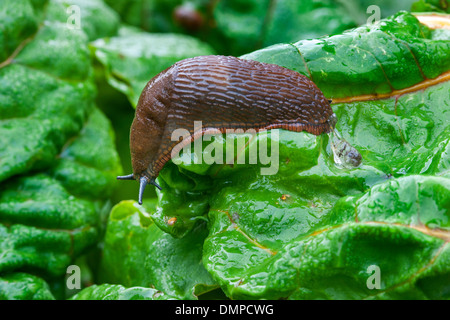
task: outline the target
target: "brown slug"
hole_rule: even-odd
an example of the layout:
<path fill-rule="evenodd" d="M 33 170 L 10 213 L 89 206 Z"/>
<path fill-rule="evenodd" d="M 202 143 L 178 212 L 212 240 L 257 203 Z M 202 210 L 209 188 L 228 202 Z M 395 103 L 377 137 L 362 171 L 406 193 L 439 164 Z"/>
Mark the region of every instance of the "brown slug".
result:
<path fill-rule="evenodd" d="M 191 134 L 189 143 L 211 129 L 224 133 L 226 129 L 253 129 L 257 131 L 280 128 L 292 131 L 306 131 L 315 135 L 330 132 L 334 127 L 336 118 L 330 106 L 331 101 L 326 99 L 324 95 L 312 81 L 297 72 L 277 65 L 264 63 L 227 56 L 210 55 L 186 59 L 176 63 L 150 80 L 143 90 L 139 100 L 130 133 L 130 144 L 133 174 L 116 177 L 122 180 L 140 180 L 139 203 L 141 204 L 145 186 L 149 183 L 161 189 L 154 180 L 170 157 L 172 149 L 180 146 L 180 142 L 171 140 L 171 133 L 178 128 L 186 128 Z M 194 132 L 194 121 L 202 121 L 203 127 L 201 132 Z"/>

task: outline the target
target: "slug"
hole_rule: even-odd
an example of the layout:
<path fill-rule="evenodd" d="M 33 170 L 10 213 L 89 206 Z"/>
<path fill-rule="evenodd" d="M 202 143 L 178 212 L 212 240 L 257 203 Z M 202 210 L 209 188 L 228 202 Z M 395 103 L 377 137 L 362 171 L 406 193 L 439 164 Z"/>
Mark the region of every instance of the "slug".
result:
<path fill-rule="evenodd" d="M 133 174 L 116 177 L 122 180 L 140 180 L 139 204 L 142 204 L 142 198 L 145 187 L 149 183 L 161 189 L 155 180 L 165 163 L 170 160 L 171 152 L 175 146 L 180 147 L 180 142 L 171 140 L 171 133 L 178 128 L 186 128 L 191 134 L 190 139 L 184 139 L 184 144 L 188 143 L 211 130 L 224 133 L 226 129 L 253 129 L 257 131 L 281 128 L 292 131 L 305 131 L 317 135 L 333 131 L 336 118 L 330 106 L 331 100 L 327 100 L 322 92 L 311 80 L 295 71 L 280 66 L 227 56 L 210 55 L 191 58 L 180 61 L 157 75 L 147 83 L 140 96 L 130 132 L 130 145 Z M 194 121 L 202 121 L 203 127 L 201 132 L 194 132 Z"/>

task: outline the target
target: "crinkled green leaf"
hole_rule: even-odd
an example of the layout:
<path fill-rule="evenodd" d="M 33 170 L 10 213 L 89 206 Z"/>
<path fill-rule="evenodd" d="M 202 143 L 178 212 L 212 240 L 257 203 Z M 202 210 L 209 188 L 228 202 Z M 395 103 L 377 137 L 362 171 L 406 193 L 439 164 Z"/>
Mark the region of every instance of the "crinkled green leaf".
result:
<path fill-rule="evenodd" d="M 63 144 L 80 130 L 92 105 L 94 90 L 90 77 L 90 60 L 84 33 L 74 30 L 69 30 L 60 22 L 41 23 L 35 33 L 21 40 L 18 45 L 21 49 L 18 54 L 13 54 L 2 63 L 0 70 L 0 109 L 1 113 L 0 132 L 0 181 L 17 174 L 27 172 L 32 169 L 40 169 L 50 166 Z M 54 38 L 64 40 L 57 43 Z M 2 6 L 7 5 L 9 1 L 5 1 Z"/>
<path fill-rule="evenodd" d="M 93 285 L 84 289 L 69 299 L 74 300 L 171 300 L 176 299 L 159 291 L 155 289 L 151 288 L 137 287 L 133 287 L 127 288 L 121 285 L 107 284 L 100 285 Z"/>
<path fill-rule="evenodd" d="M 114 183 L 117 173 L 121 171 L 118 155 L 115 150 L 114 139 L 114 133 L 108 120 L 98 109 L 94 109 L 84 126 L 77 136 L 68 141 L 60 153 L 57 161 L 51 170 L 51 174 L 62 183 L 65 188 L 71 191 L 72 194 L 93 199 L 104 199 L 111 195 L 114 187 Z"/>
<path fill-rule="evenodd" d="M 369 94 L 379 95 L 391 93 L 414 85 L 420 82 L 435 78 L 450 70 L 450 39 L 433 40 L 431 30 L 424 25 L 412 14 L 405 12 L 400 12 L 394 16 L 374 24 L 362 26 L 334 36 L 311 40 L 303 40 L 293 44 L 279 44 L 242 56 L 248 59 L 277 64 L 296 71 L 312 79 L 328 98 L 345 98 Z"/>
<path fill-rule="evenodd" d="M 50 277 L 55 277 L 65 274 L 66 268 L 74 258 L 93 246 L 99 239 L 100 215 L 102 207 L 100 202 L 94 203 L 90 201 L 76 198 L 67 192 L 58 181 L 42 174 L 34 176 L 25 177 L 12 181 L 4 185 L 5 190 L 0 195 L 1 242 L 0 249 L 2 256 L 0 267 L 1 272 L 10 272 L 17 269 L 23 270 Z"/>
<path fill-rule="evenodd" d="M 206 267 L 224 287 L 229 296 L 237 298 L 352 299 L 374 298 L 389 299 L 448 299 L 449 290 L 449 213 L 449 180 L 445 178 L 410 176 L 391 180 L 377 185 L 364 194 L 340 198 L 332 210 L 321 216 L 319 223 L 313 207 L 309 212 L 303 212 L 293 206 L 289 208 L 305 221 L 297 224 L 290 222 L 286 214 L 276 215 L 276 209 L 258 210 L 257 206 L 249 206 L 247 210 L 239 210 L 232 202 L 210 212 L 213 224 L 204 248 Z M 380 271 L 381 286 L 376 290 L 366 285 L 372 273 L 369 266 L 377 266 Z M 278 235 L 268 234 L 267 230 L 282 230 L 293 237 L 282 246 L 277 246 L 272 239 L 283 239 Z M 295 231 L 299 226 L 303 226 L 303 230 Z"/>
<path fill-rule="evenodd" d="M 9 56 L 0 63 L 0 113 L 1 117 L 0 132 L 0 181 L 11 176 L 31 170 L 49 167 L 65 142 L 80 131 L 91 110 L 95 92 L 86 35 L 80 30 L 67 28 L 66 22 L 56 20 L 52 15 L 51 20 L 37 21 L 34 30 L 17 39 L 3 37 L 4 43 L 0 47 L 4 47 L 15 39 L 16 49 L 12 54 L 8 49 Z M 49 10 L 53 13 L 59 9 L 61 15 L 66 14 L 63 8 L 52 2 L 48 4 L 43 3 L 41 10 Z M 21 17 L 22 12 L 14 11 L 7 19 L 13 22 Z M 1 4 L 3 8 L 13 7 L 16 2 L 7 0 Z M 25 21 L 43 19 L 37 11 Z M 22 132 L 28 132 L 25 136 Z"/>
<path fill-rule="evenodd" d="M 13 293 L 17 286 L 29 286 L 22 298 L 31 297 L 42 283 L 32 277 L 37 275 L 53 283 L 65 275 L 67 266 L 98 243 L 102 230 L 101 221 L 109 210 L 107 198 L 111 195 L 116 176 L 121 170 L 119 158 L 114 145 L 114 134 L 108 119 L 95 107 L 95 89 L 87 34 L 81 29 L 69 28 L 67 24 L 68 15 L 62 1 L 7 1 L 0 2 L 0 12 L 2 23 L 0 34 L 0 88 L 0 273 L 6 277 L 20 271 L 29 273 L 2 284 L 6 292 Z M 83 9 L 85 26 L 93 19 Z M 106 35 L 99 27 L 89 35 Z"/>
<path fill-rule="evenodd" d="M 3 184 L 4 188 L 0 196 L 1 209 L 0 217 L 9 223 L 18 223 L 45 228 L 53 228 L 57 229 L 66 228 L 75 229 L 96 221 L 96 216 L 93 204 L 89 201 L 75 198 L 55 180 L 43 174 L 39 174 L 34 176 L 22 177 Z M 72 216 L 74 210 L 79 211 Z"/>
<path fill-rule="evenodd" d="M 152 34 L 144 32 L 133 32 L 125 31 L 116 37 L 101 39 L 97 40 L 91 44 L 95 57 L 104 67 L 104 73 L 109 84 L 121 92 L 127 95 L 132 105 L 136 106 L 140 95 L 147 82 L 153 77 L 176 62 L 183 59 L 196 56 L 213 54 L 213 50 L 206 44 L 190 36 L 175 34 Z"/>
<path fill-rule="evenodd" d="M 0 195 L 0 217 L 2 231 L 1 251 L 4 253 L 0 262 L 0 270 L 4 272 L 19 269 L 24 269 L 51 277 L 64 274 L 67 266 L 74 258 L 96 244 L 99 238 L 104 201 L 111 192 L 111 186 L 120 168 L 117 155 L 113 147 L 113 137 L 108 122 L 99 111 L 94 111 L 79 136 L 70 142 L 61 154 L 56 166 L 47 174 L 39 174 L 10 179 L 2 184 Z M 84 152 L 91 150 L 88 155 Z M 103 142 L 99 147 L 98 142 Z M 80 143 L 82 148 L 78 149 Z"/>
<path fill-rule="evenodd" d="M 2 65 L 17 49 L 19 47 L 23 46 L 23 42 L 37 32 L 40 22 L 41 17 L 47 1 L 42 1 L 34 5 L 31 1 L 24 1 L 4 0 L 2 4 L 0 12 L 0 21 L 8 21 L 8 23 L 3 23 L 0 38 L 0 61 L 2 61 Z"/>
<path fill-rule="evenodd" d="M 448 123 L 447 110 L 450 104 L 449 85 L 448 77 L 436 84 L 429 79 L 437 77 L 449 71 L 450 38 L 435 40 L 422 38 L 424 33 L 432 37 L 432 32 L 409 13 L 400 13 L 395 16 L 369 28 L 363 27 L 338 35 L 321 39 L 316 50 L 307 50 L 312 44 L 308 41 L 302 41 L 294 45 L 300 50 L 296 52 L 287 45 L 282 45 L 255 52 L 245 57 L 280 64 L 295 69 L 297 65 L 303 66 L 303 72 L 312 78 L 329 97 L 347 97 L 348 102 L 338 103 L 333 106 L 339 120 L 337 126 L 347 140 L 361 152 L 366 163 L 375 166 L 388 174 L 423 173 L 432 174 L 446 170 L 448 166 Z M 374 76 L 376 72 L 371 67 L 360 62 L 375 52 L 386 52 L 376 63 L 380 76 L 376 81 Z M 321 60 L 329 54 L 327 47 L 334 43 L 336 47 L 336 54 L 325 64 Z M 377 100 L 378 88 L 391 86 L 384 98 Z M 350 49 L 354 54 L 351 64 L 344 63 L 342 59 L 351 59 L 343 52 Z M 423 86 L 414 90 L 403 92 L 398 90 L 415 85 L 421 82 Z M 396 42 L 408 50 L 399 51 Z M 370 79 L 375 80 L 374 88 L 367 83 Z M 370 96 L 353 97 L 357 94 L 375 94 Z M 429 75 L 424 79 L 414 74 Z M 349 42 L 348 40 L 357 38 L 361 40 Z M 383 42 L 387 37 L 393 41 Z M 357 65 L 362 66 L 357 69 L 352 68 Z M 371 49 L 362 49 L 370 45 Z M 386 59 L 391 55 L 393 60 Z M 388 48 L 395 51 L 389 53 Z M 343 54 L 337 55 L 338 50 Z M 350 102 L 354 99 L 361 101 Z M 375 51 L 375 43 L 378 47 Z"/>
<path fill-rule="evenodd" d="M 115 283 L 130 287 L 138 286 L 155 288 L 162 291 L 168 295 L 182 299 L 195 299 L 200 295 L 218 287 L 204 268 L 202 262 L 202 244 L 208 232 L 203 223 L 182 239 L 175 239 L 168 234 L 161 231 L 153 222 L 148 212 L 134 201 L 122 201 L 113 208 L 109 217 L 104 243 L 103 255 L 99 275 L 99 281 L 107 283 Z"/>
<path fill-rule="evenodd" d="M 24 273 L 13 273 L 0 277 L 0 300 L 53 300 L 54 297 L 47 283 L 42 279 L 38 277 Z"/>
<path fill-rule="evenodd" d="M 361 152 L 365 163 L 373 166 L 388 174 L 396 176 L 412 173 L 436 174 L 449 170 L 449 151 L 450 117 L 447 111 L 450 107 L 450 80 L 440 84 L 421 90 L 380 100 L 348 103 L 338 103 L 333 108 L 339 119 L 337 127 L 346 139 Z"/>

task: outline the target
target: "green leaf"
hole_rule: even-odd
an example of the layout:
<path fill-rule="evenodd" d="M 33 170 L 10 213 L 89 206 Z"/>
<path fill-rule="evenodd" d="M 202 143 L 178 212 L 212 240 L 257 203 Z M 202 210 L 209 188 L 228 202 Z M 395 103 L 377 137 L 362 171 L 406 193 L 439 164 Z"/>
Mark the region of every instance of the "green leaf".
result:
<path fill-rule="evenodd" d="M 0 277 L 0 300 L 54 300 L 54 296 L 53 296 L 47 283 L 42 279 L 38 277 L 24 273 L 13 273 Z"/>
<path fill-rule="evenodd" d="M 174 34 L 153 34 L 135 31 L 130 33 L 128 28 L 117 37 L 108 38 L 96 40 L 91 45 L 95 57 L 104 67 L 104 72 L 107 80 L 110 85 L 126 95 L 134 107 L 136 106 L 140 95 L 147 82 L 149 81 L 160 72 L 174 64 L 176 62 L 183 59 L 196 56 L 213 54 L 213 50 L 206 44 L 190 36 Z"/>
<path fill-rule="evenodd" d="M 431 30 L 420 23 L 416 17 L 406 12 L 402 12 L 374 24 L 361 26 L 338 35 L 312 40 L 303 40 L 292 44 L 280 44 L 247 54 L 242 58 L 277 64 L 296 71 L 312 79 L 328 98 L 339 99 L 372 94 L 376 98 L 385 95 L 393 95 L 396 91 L 410 87 L 423 81 L 433 79 L 450 70 L 450 40 L 433 40 Z"/>
<path fill-rule="evenodd" d="M 99 236 L 99 219 L 100 203 L 95 204 L 89 201 L 75 198 L 64 189 L 59 182 L 44 175 L 40 174 L 35 176 L 25 177 L 12 181 L 4 185 L 5 190 L 0 193 L 0 225 L 1 251 L 0 272 L 10 272 L 17 269 L 24 269 L 51 277 L 55 277 L 65 274 L 67 265 L 76 257 L 95 244 Z"/>
<path fill-rule="evenodd" d="M 0 12 L 0 20 L 9 22 L 2 25 L 0 41 L 0 59 L 1 63 L 0 66 L 3 66 L 7 60 L 17 49 L 22 47 L 28 40 L 31 36 L 35 34 L 39 27 L 41 16 L 47 1 L 41 1 L 41 3 L 35 5 L 29 1 L 22 1 L 4 0 L 2 4 Z"/>
<path fill-rule="evenodd" d="M 289 220 L 286 215 L 277 215 L 275 209 L 259 211 L 255 210 L 238 211 L 232 204 L 228 204 L 228 210 L 222 208 L 209 212 L 213 222 L 210 235 L 204 244 L 206 267 L 225 288 L 227 295 L 234 298 L 275 298 L 311 299 L 315 298 L 342 299 L 382 298 L 387 299 L 447 299 L 448 276 L 449 248 L 448 244 L 449 230 L 448 220 L 449 206 L 449 180 L 444 178 L 410 176 L 389 181 L 375 186 L 363 195 L 344 197 L 339 200 L 330 212 L 318 218 L 312 207 L 309 214 L 291 206 L 291 210 L 308 221 L 299 224 Z M 381 271 L 381 285 L 376 291 L 366 284 L 372 273 L 366 270 L 371 266 L 377 266 Z M 292 238 L 282 246 L 277 246 L 272 239 L 282 237 L 259 232 L 263 230 L 281 230 L 285 233 L 290 233 Z M 431 280 L 436 286 L 434 292 L 426 282 Z M 304 230 L 295 231 L 295 226 L 303 226 Z M 266 217 L 266 221 L 256 220 L 257 217 Z M 225 212 L 235 212 L 235 218 Z"/>
<path fill-rule="evenodd" d="M 371 165 L 390 175 L 398 176 L 411 173 L 435 174 L 449 170 L 449 159 L 448 155 L 449 145 L 449 118 L 446 111 L 450 106 L 450 80 L 418 91 L 394 96 L 386 99 L 335 104 L 334 109 L 339 119 L 337 127 L 347 141 L 360 151 L 366 164 Z"/>
<path fill-rule="evenodd" d="M 6 277 L 12 276 L 8 294 L 13 294 L 16 287 L 28 287 L 21 298 L 41 297 L 46 296 L 46 287 L 41 282 L 56 283 L 65 275 L 67 266 L 77 258 L 96 246 L 102 233 L 102 220 L 109 210 L 108 199 L 111 195 L 115 181 L 115 177 L 121 170 L 119 159 L 114 143 L 114 133 L 108 119 L 95 106 L 95 88 L 87 35 L 82 29 L 68 28 L 66 7 L 59 1 L 6 1 L 0 3 L 0 13 L 3 23 L 0 34 L 0 96 L 0 273 Z M 84 10 L 86 27 L 91 18 Z M 29 273 L 14 278 L 17 271 Z M 99 28 L 94 33 L 105 35 Z M 34 279 L 35 274 L 44 280 Z"/>
<path fill-rule="evenodd" d="M 90 78 L 91 71 L 89 54 L 84 33 L 66 28 L 64 24 L 57 22 L 42 22 L 34 33 L 26 38 L 16 40 L 18 47 L 8 58 L 1 63 L 0 74 L 0 182 L 16 174 L 24 173 L 34 169 L 42 169 L 50 166 L 53 160 L 65 142 L 79 131 L 91 108 L 94 95 L 94 88 Z M 19 11 L 12 15 L 11 20 L 15 20 L 15 15 L 21 16 Z M 9 0 L 1 4 L 8 6 Z M 58 42 L 54 39 L 64 40 Z"/>
<path fill-rule="evenodd" d="M 94 111 L 79 136 L 70 141 L 59 157 L 55 167 L 47 174 L 38 174 L 10 179 L 2 184 L 0 195 L 1 247 L 0 252 L 4 253 L 0 262 L 0 271 L 11 271 L 24 268 L 30 271 L 50 277 L 56 277 L 64 274 L 67 266 L 74 259 L 96 244 L 100 235 L 102 215 L 106 214 L 108 209 L 104 202 L 111 193 L 112 185 L 119 170 L 118 157 L 114 149 L 112 132 L 106 119 L 99 111 Z M 98 142 L 103 142 L 99 148 Z"/>
<path fill-rule="evenodd" d="M 93 285 L 84 289 L 69 299 L 72 300 L 173 300 L 174 298 L 165 294 L 160 291 L 151 288 L 137 287 L 126 288 L 122 285 L 106 284 L 100 285 Z"/>
<path fill-rule="evenodd" d="M 108 120 L 98 109 L 94 109 L 84 126 L 77 136 L 68 141 L 61 151 L 55 165 L 51 170 L 51 174 L 62 183 L 65 188 L 71 191 L 72 194 L 77 195 L 95 200 L 106 199 L 112 194 L 116 177 L 121 170 L 119 158 L 114 146 L 114 133 Z"/>
<path fill-rule="evenodd" d="M 99 273 L 99 281 L 106 283 L 115 283 L 130 287 L 138 286 L 155 288 L 171 296 L 181 299 L 194 299 L 203 294 L 218 287 L 204 268 L 202 264 L 202 247 L 207 231 L 204 224 L 197 227 L 182 239 L 176 239 L 161 231 L 153 222 L 148 212 L 134 201 L 122 201 L 113 208 L 110 214 L 104 242 L 103 256 Z"/>

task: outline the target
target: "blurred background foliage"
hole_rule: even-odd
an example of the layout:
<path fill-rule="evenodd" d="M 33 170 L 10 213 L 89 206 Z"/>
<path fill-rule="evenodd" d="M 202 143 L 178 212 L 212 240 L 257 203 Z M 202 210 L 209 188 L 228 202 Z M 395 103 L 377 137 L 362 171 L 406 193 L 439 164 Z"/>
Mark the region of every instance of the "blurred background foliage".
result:
<path fill-rule="evenodd" d="M 119 13 L 123 22 L 140 28 L 149 32 L 180 33 L 192 35 L 208 43 L 220 54 L 241 55 L 276 43 L 297 41 L 301 39 L 315 38 L 326 35 L 334 34 L 365 23 L 371 12 L 367 12 L 368 7 L 376 4 L 380 9 L 380 18 L 386 17 L 402 10 L 410 10 L 414 0 L 399 0 L 395 1 L 383 0 L 252 0 L 245 1 L 239 0 L 189 0 L 104 0 L 109 6 Z"/>

